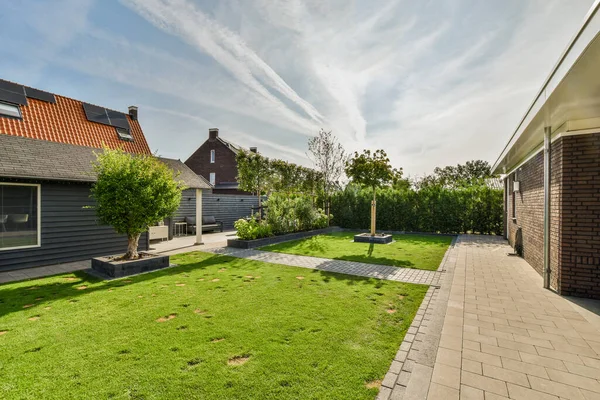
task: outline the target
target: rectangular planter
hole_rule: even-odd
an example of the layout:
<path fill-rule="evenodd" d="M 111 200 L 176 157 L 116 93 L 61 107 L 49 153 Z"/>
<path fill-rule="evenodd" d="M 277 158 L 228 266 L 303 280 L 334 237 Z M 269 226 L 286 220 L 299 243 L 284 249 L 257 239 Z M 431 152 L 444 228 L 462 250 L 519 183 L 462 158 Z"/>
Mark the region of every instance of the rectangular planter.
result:
<path fill-rule="evenodd" d="M 141 253 L 139 254 L 150 255 L 149 257 L 136 260 L 124 261 L 111 261 L 112 257 L 98 257 L 92 259 L 92 269 L 103 275 L 113 278 L 118 278 L 141 273 L 160 269 L 168 267 L 170 264 L 168 255 L 157 255 L 146 253 Z"/>
<path fill-rule="evenodd" d="M 245 249 L 255 248 L 288 241 L 301 239 L 321 234 L 325 234 L 342 230 L 338 227 L 329 227 L 326 228 L 308 231 L 298 232 L 275 236 L 252 240 L 228 239 L 227 246 L 230 247 Z"/>
<path fill-rule="evenodd" d="M 354 236 L 354 242 L 367 243 L 383 244 L 387 244 L 392 242 L 393 238 L 391 234 L 378 234 L 372 237 L 370 233 L 362 233 Z"/>

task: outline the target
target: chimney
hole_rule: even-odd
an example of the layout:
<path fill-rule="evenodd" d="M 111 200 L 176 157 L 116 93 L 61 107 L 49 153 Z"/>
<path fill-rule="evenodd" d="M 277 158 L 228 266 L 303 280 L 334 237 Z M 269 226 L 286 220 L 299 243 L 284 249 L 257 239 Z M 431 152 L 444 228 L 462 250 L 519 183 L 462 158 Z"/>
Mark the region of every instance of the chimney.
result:
<path fill-rule="evenodd" d="M 130 118 L 135 121 L 138 120 L 138 107 L 136 106 L 129 106 L 128 109 Z"/>
<path fill-rule="evenodd" d="M 257 153 L 257 147 L 250 147 L 250 152 L 255 153 Z"/>
<path fill-rule="evenodd" d="M 213 140 L 217 138 L 218 136 L 219 129 L 217 128 L 210 128 L 209 131 L 209 139 Z"/>

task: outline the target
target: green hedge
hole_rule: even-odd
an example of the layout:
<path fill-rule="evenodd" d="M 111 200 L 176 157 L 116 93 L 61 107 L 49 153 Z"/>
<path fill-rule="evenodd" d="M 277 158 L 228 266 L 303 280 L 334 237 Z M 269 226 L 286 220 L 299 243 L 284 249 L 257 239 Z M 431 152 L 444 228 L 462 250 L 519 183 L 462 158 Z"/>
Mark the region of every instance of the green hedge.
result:
<path fill-rule="evenodd" d="M 478 185 L 458 189 L 448 189 L 440 187 L 428 187 L 418 191 L 408 190 L 381 189 L 377 191 L 377 230 L 424 232 L 502 234 L 503 191 L 482 185 Z M 332 195 L 330 212 L 334 215 L 333 224 L 346 228 L 367 229 L 370 225 L 370 205 L 372 198 L 372 191 L 358 189 L 349 185 L 345 190 Z"/>

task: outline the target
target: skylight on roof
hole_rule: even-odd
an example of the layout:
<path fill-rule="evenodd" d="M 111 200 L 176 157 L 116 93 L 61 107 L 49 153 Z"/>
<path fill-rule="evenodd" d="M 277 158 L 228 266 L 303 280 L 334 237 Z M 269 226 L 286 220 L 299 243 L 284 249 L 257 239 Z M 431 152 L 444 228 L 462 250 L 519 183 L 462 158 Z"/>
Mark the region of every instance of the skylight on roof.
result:
<path fill-rule="evenodd" d="M 116 128 L 116 131 L 118 135 L 121 140 L 129 141 L 133 141 L 133 137 L 130 131 L 126 129 L 122 128 Z"/>
<path fill-rule="evenodd" d="M 6 116 L 16 118 L 21 118 L 21 114 L 20 109 L 18 105 L 2 102 L 0 102 L 0 116 Z"/>

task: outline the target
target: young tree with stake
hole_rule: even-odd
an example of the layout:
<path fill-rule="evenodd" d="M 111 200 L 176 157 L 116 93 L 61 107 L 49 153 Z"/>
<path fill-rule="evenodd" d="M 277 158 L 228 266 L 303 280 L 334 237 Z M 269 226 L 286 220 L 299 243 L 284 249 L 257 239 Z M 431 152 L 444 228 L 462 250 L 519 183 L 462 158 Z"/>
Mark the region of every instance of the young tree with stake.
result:
<path fill-rule="evenodd" d="M 384 150 L 379 149 L 372 153 L 370 150 L 363 150 L 362 154 L 355 152 L 354 156 L 346 163 L 345 171 L 347 176 L 351 178 L 353 181 L 362 186 L 372 188 L 373 192 L 373 198 L 371 208 L 371 236 L 374 236 L 376 232 L 376 190 L 381 187 L 386 186 L 393 182 L 396 177 L 399 176 L 399 171 L 392 168 L 389 159 Z"/>

